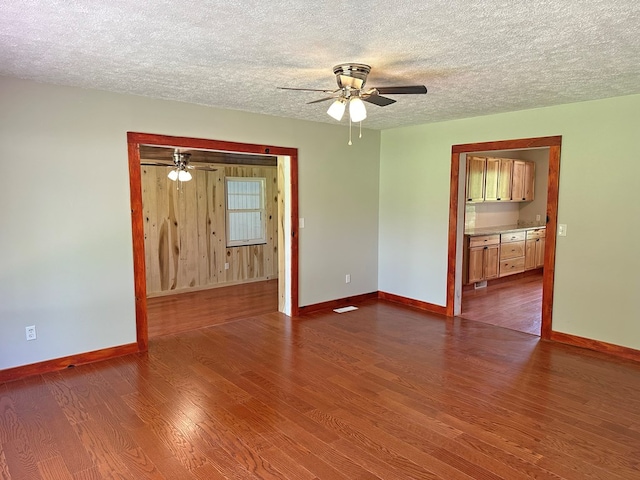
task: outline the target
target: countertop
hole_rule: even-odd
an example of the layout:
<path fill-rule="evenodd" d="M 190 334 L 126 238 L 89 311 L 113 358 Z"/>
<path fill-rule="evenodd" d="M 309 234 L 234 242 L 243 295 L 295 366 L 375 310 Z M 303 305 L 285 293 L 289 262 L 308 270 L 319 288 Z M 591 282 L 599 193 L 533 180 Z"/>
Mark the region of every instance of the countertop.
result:
<path fill-rule="evenodd" d="M 487 227 L 473 228 L 465 229 L 464 234 L 468 236 L 473 236 L 486 235 L 507 233 L 537 229 L 546 228 L 545 224 L 532 224 L 530 225 L 508 225 Z"/>

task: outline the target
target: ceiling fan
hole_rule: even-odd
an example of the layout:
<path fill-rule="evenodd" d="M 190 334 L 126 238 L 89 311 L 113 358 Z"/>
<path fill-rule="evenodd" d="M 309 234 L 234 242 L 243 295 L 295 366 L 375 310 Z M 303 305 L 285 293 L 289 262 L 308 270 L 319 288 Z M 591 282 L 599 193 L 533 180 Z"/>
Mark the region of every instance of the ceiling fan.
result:
<path fill-rule="evenodd" d="M 141 165 L 156 166 L 162 166 L 171 167 L 171 171 L 167 175 L 170 180 L 184 182 L 192 180 L 192 176 L 189 170 L 198 169 L 203 170 L 214 171 L 217 169 L 205 164 L 196 166 L 189 163 L 191 155 L 190 153 L 182 152 L 176 148 L 173 153 L 171 161 L 162 159 L 146 160 L 141 160 Z"/>
<path fill-rule="evenodd" d="M 369 65 L 357 63 L 348 63 L 334 66 L 333 71 L 336 76 L 338 88 L 334 90 L 284 87 L 277 87 L 284 90 L 307 91 L 329 93 L 329 96 L 306 103 L 311 104 L 335 99 L 327 112 L 331 117 L 339 121 L 341 120 L 348 104 L 349 110 L 349 118 L 351 122 L 360 122 L 366 118 L 366 110 L 364 101 L 379 106 L 389 106 L 397 101 L 382 95 L 413 94 L 427 94 L 427 86 L 419 85 L 376 87 L 365 88 L 366 81 L 371 69 Z"/>

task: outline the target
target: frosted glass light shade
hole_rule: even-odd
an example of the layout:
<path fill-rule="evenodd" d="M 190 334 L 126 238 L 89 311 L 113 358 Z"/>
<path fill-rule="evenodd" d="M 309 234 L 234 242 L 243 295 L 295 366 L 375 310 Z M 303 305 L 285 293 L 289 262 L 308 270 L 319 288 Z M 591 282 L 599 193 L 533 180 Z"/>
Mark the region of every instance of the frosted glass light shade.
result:
<path fill-rule="evenodd" d="M 356 97 L 350 99 L 349 106 L 349 111 L 350 117 L 352 122 L 359 122 L 365 119 L 367 115 L 365 106 L 363 101 L 360 98 Z"/>
<path fill-rule="evenodd" d="M 178 174 L 178 178 L 179 180 L 184 182 L 186 181 L 190 181 L 192 178 L 192 176 L 188 171 L 184 170 L 180 170 Z"/>
<path fill-rule="evenodd" d="M 170 180 L 175 181 L 178 179 L 178 171 L 174 169 L 169 172 L 168 177 Z"/>
<path fill-rule="evenodd" d="M 342 99 L 338 99 L 332 103 L 327 112 L 331 117 L 338 121 L 340 121 L 345 111 L 346 104 Z"/>

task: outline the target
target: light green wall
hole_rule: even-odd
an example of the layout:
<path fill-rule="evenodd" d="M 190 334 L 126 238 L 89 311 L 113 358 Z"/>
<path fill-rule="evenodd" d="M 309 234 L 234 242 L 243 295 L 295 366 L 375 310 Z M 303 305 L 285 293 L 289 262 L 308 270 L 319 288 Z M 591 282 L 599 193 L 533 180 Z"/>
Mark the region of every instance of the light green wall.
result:
<path fill-rule="evenodd" d="M 640 161 L 637 142 L 640 135 L 640 95 L 637 95 L 383 131 L 381 140 L 379 262 L 378 286 L 380 290 L 440 305 L 445 305 L 448 213 L 451 145 L 458 144 L 557 135 L 563 136 L 561 160 L 558 222 L 568 224 L 568 236 L 558 238 L 553 316 L 553 330 L 624 346 L 640 349 L 640 303 L 637 298 L 640 293 L 640 256 L 637 245 L 640 234 L 640 202 L 639 197 Z"/>
<path fill-rule="evenodd" d="M 380 132 L 368 130 L 348 148 L 348 130 L 345 124 L 320 124 L 160 100 L 42 84 L 0 76 L 0 168 L 4 175 L 1 189 L 0 255 L 0 370 L 12 367 L 135 342 L 133 274 L 126 131 L 133 131 L 299 148 L 299 208 L 306 225 L 300 232 L 300 306 L 377 290 L 377 256 L 379 160 Z M 29 342 L 24 339 L 26 325 L 36 325 L 39 339 Z M 344 283 L 346 273 L 351 274 L 351 284 Z"/>

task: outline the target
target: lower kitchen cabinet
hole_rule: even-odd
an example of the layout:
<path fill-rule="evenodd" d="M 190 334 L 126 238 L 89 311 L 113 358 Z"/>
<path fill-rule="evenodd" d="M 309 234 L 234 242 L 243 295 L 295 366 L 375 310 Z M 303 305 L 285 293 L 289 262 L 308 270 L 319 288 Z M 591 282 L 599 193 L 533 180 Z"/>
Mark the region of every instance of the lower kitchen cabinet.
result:
<path fill-rule="evenodd" d="M 468 244 L 466 259 L 467 268 L 465 269 L 467 276 L 465 283 L 474 283 L 498 277 L 499 271 L 499 261 L 500 235 L 488 235 L 484 236 L 468 237 Z"/>
<path fill-rule="evenodd" d="M 518 273 L 524 272 L 525 268 L 525 245 L 526 231 L 521 231 L 505 234 L 501 234 L 500 251 L 500 259 L 499 276 L 502 277 Z"/>
<path fill-rule="evenodd" d="M 544 267 L 544 262 L 545 240 L 546 229 L 529 230 L 526 234 L 525 257 L 525 269 L 528 270 Z"/>

